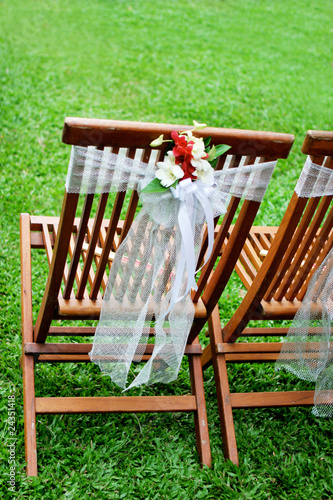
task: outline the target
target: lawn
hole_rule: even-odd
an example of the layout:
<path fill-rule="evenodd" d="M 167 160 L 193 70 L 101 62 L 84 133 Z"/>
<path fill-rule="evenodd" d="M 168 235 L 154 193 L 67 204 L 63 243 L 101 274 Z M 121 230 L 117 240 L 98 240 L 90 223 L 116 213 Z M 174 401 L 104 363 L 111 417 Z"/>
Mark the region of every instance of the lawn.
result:
<path fill-rule="evenodd" d="M 19 365 L 20 351 L 20 318 L 19 213 L 26 212 L 36 214 L 59 215 L 70 148 L 60 142 L 64 117 L 71 116 L 191 124 L 193 119 L 215 126 L 293 133 L 297 138 L 288 160 L 279 162 L 257 220 L 266 224 L 279 224 L 304 161 L 300 148 L 307 129 L 332 130 L 332 6 L 330 0 L 224 0 L 134 0 L 1 0 L 0 5 L 0 161 L 1 167 L 0 218 L 1 385 L 1 466 L 0 490 L 2 498 L 63 499 L 288 499 L 325 500 L 333 497 L 332 421 L 316 419 L 309 409 L 234 411 L 240 458 L 240 468 L 223 459 L 212 368 L 204 372 L 213 462 L 212 469 L 200 468 L 196 452 L 192 416 L 178 414 L 61 416 L 39 417 L 37 423 L 39 478 L 25 478 L 21 369 Z M 94 366 L 38 366 L 37 375 L 44 394 L 106 395 L 115 390 Z M 283 387 L 289 390 L 305 385 L 285 375 L 275 375 L 274 367 L 241 365 L 230 368 L 231 389 L 244 391 Z M 8 401 L 15 394 L 15 436 L 16 494 L 8 490 L 9 457 Z M 239 283 L 234 279 L 222 300 L 222 319 L 228 318 L 239 301 Z M 189 388 L 187 367 L 184 361 L 178 380 L 169 387 L 172 394 Z M 148 394 L 166 389 L 152 387 L 143 391 Z M 33 297 L 36 304 L 42 299 L 38 290 Z M 37 270 L 35 275 L 43 284 L 44 276 Z"/>

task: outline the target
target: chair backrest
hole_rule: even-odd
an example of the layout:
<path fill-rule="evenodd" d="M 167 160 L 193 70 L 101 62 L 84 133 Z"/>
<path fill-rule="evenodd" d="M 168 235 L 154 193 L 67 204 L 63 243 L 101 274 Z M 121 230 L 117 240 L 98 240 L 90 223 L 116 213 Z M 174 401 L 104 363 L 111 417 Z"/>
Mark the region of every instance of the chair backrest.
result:
<path fill-rule="evenodd" d="M 51 220 L 46 220 L 44 225 L 34 229 L 42 231 L 50 266 L 50 271 L 42 304 L 34 330 L 35 340 L 41 342 L 45 341 L 52 319 L 60 318 L 77 319 L 83 318 L 92 319 L 98 318 L 103 294 L 107 280 L 107 272 L 110 265 L 110 252 L 115 252 L 127 234 L 135 216 L 139 200 L 136 190 L 132 188 L 113 195 L 106 193 L 100 195 L 86 194 L 82 209 L 78 210 L 79 194 L 65 193 L 60 221 L 53 224 Z M 112 153 L 125 155 L 129 158 L 140 157 L 144 163 L 162 160 L 167 143 L 161 144 L 153 154 L 150 143 L 162 133 L 167 140 L 173 130 L 180 131 L 191 129 L 192 127 L 160 124 L 71 118 L 67 118 L 64 125 L 63 142 L 74 146 L 93 146 L 99 149 L 112 148 Z M 217 233 L 213 253 L 209 262 L 202 271 L 198 283 L 198 292 L 192 296 L 196 303 L 201 295 L 208 312 L 213 309 L 229 278 L 260 204 L 257 200 L 240 202 L 240 198 L 233 197 Z M 211 145 L 228 144 L 232 148 L 221 157 L 216 168 L 221 170 L 227 160 L 230 168 L 252 164 L 258 161 L 263 162 L 287 157 L 294 139 L 292 135 L 216 128 L 206 128 L 195 133 L 204 138 L 211 136 Z M 234 230 L 226 245 L 225 241 L 236 212 L 238 213 Z M 106 216 L 107 202 L 111 198 L 111 216 Z M 207 245 L 204 238 L 202 259 Z"/>
<path fill-rule="evenodd" d="M 327 255 L 333 245 L 333 211 L 332 196 L 315 197 L 310 194 L 300 196 L 294 191 L 290 202 L 269 250 L 243 301 L 231 319 L 225 326 L 223 330 L 223 338 L 225 342 L 231 342 L 236 340 L 251 319 L 260 319 L 260 304 L 262 300 L 274 302 L 288 301 L 294 302 L 296 311 L 306 292 L 308 284 L 313 274 Z M 302 147 L 302 153 L 309 155 L 313 163 L 333 169 L 333 132 L 308 131 Z M 313 184 L 319 177 L 319 172 L 313 176 Z"/>

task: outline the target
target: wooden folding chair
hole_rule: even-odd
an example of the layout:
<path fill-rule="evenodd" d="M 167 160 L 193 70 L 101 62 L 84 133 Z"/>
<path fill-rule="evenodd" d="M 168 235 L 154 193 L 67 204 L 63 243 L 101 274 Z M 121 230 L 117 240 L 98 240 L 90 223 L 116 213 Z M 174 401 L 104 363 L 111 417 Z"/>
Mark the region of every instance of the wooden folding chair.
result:
<path fill-rule="evenodd" d="M 300 197 L 294 192 L 285 214 L 279 227 L 252 227 L 235 268 L 244 285 L 248 290 L 245 297 L 227 324 L 221 329 L 218 307 L 215 309 L 209 321 L 210 344 L 205 349 L 202 358 L 202 364 L 204 369 L 213 363 L 224 451 L 226 457 L 238 465 L 238 456 L 232 410 L 262 407 L 297 406 L 312 406 L 314 402 L 314 391 L 267 392 L 263 393 L 230 393 L 227 370 L 227 363 L 249 363 L 272 362 L 277 360 L 282 346 L 280 342 L 235 342 L 242 337 L 261 337 L 286 335 L 289 328 L 279 327 L 247 327 L 249 322 L 255 320 L 275 320 L 292 319 L 301 304 L 311 277 L 327 255 L 333 245 L 333 215 L 332 196 L 316 197 Z M 309 155 L 314 163 L 333 169 L 333 132 L 308 131 L 302 147 L 302 153 Z"/>
<path fill-rule="evenodd" d="M 192 395 L 175 396 L 67 397 L 35 397 L 34 363 L 75 362 L 90 361 L 88 354 L 93 346 L 89 343 L 46 343 L 47 337 L 85 336 L 94 334 L 95 326 L 66 326 L 61 325 L 62 320 L 87 320 L 98 319 L 104 290 L 106 285 L 106 270 L 111 264 L 110 255 L 115 252 L 128 232 L 134 218 L 138 202 L 138 196 L 135 190 L 127 197 L 125 192 L 118 193 L 113 201 L 109 198 L 112 208 L 111 218 L 107 219 L 104 215 L 109 194 L 100 195 L 95 217 L 91 217 L 94 195 L 86 195 L 81 214 L 77 212 L 79 194 L 65 194 L 60 218 L 36 216 L 21 214 L 22 320 L 23 354 L 24 410 L 27 475 L 37 476 L 36 426 L 36 415 L 64 413 L 161 412 L 193 412 L 194 416 L 198 451 L 201 463 L 210 466 L 211 458 L 201 364 L 202 351 L 197 337 L 215 306 L 230 276 L 260 204 L 257 200 L 241 202 L 240 198 L 232 198 L 216 236 L 214 251 L 206 267 L 202 269 L 197 292 L 193 294 L 195 317 L 185 353 L 188 357 L 192 390 Z M 111 147 L 116 154 L 125 147 L 127 157 L 133 158 L 139 149 L 142 160 L 148 162 L 152 149 L 149 144 L 161 134 L 168 138 L 173 130 L 186 130 L 190 127 L 144 123 L 86 119 L 67 118 L 64 125 L 63 142 L 70 145 L 94 146 L 100 149 Z M 217 169 L 222 167 L 228 155 L 231 167 L 236 168 L 241 164 L 252 164 L 259 158 L 261 162 L 287 157 L 294 139 L 291 135 L 213 128 L 208 128 L 197 133 L 203 137 L 212 136 L 212 144 L 228 144 L 232 148 L 221 157 Z M 44 249 L 48 258 L 49 272 L 43 299 L 34 326 L 32 312 L 32 290 L 31 249 Z M 232 234 L 221 255 L 221 249 L 237 209 L 239 210 Z M 148 344 L 144 359 L 149 359 L 152 345 Z M 159 149 L 162 158 L 165 147 L 164 143 Z M 206 248 L 204 240 L 202 251 L 202 257 Z"/>

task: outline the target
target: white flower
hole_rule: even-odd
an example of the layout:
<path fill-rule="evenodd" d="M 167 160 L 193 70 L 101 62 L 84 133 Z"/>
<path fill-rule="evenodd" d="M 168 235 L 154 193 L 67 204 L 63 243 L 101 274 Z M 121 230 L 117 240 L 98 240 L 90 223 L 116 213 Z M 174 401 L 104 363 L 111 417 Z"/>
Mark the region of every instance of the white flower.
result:
<path fill-rule="evenodd" d="M 193 144 L 192 153 L 193 158 L 191 162 L 194 167 L 195 165 L 194 160 L 200 160 L 207 157 L 207 153 L 205 151 L 205 145 L 203 140 L 204 139 L 200 137 L 200 138 L 193 136 L 192 131 L 186 131 L 185 135 L 186 134 L 188 138 L 188 143 L 190 140 Z"/>
<path fill-rule="evenodd" d="M 198 138 L 194 137 L 192 139 L 194 142 L 192 153 L 193 159 L 192 157 L 191 164 L 200 172 L 208 172 L 212 168 L 210 164 L 207 160 L 207 154 L 205 151 L 205 147 L 204 142 L 202 138 Z"/>
<path fill-rule="evenodd" d="M 197 178 L 201 180 L 204 183 L 210 185 L 214 184 L 214 170 L 206 160 L 201 160 L 206 163 L 204 164 L 208 163 L 209 167 L 207 168 L 206 164 L 204 169 L 199 169 L 197 168 L 196 172 Z"/>
<path fill-rule="evenodd" d="M 169 187 L 184 176 L 184 172 L 180 166 L 175 163 L 175 158 L 172 152 L 173 151 L 169 151 L 163 162 L 157 162 L 158 169 L 156 172 L 156 176 L 164 187 Z"/>
<path fill-rule="evenodd" d="M 201 158 L 197 160 L 192 160 L 192 165 L 196 167 L 196 172 L 197 178 L 201 180 L 203 182 L 210 185 L 214 183 L 214 170 L 208 161 L 202 158 Z"/>
<path fill-rule="evenodd" d="M 192 140 L 194 143 L 192 151 L 192 154 L 195 160 L 196 160 L 207 157 L 207 153 L 205 151 L 205 146 L 204 142 L 202 138 L 192 137 Z"/>

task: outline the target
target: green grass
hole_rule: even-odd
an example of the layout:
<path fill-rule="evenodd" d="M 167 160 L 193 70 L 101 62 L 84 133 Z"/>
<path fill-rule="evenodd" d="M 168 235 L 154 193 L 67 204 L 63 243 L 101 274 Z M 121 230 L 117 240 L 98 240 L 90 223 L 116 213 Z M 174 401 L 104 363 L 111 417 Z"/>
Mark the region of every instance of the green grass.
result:
<path fill-rule="evenodd" d="M 16 388 L 16 494 L 17 498 L 188 499 L 328 499 L 333 497 L 332 421 L 314 419 L 309 409 L 234 411 L 240 458 L 239 469 L 223 458 L 212 369 L 204 373 L 213 460 L 212 469 L 200 469 L 196 453 L 192 416 L 176 414 L 165 415 L 61 416 L 39 417 L 37 422 L 39 477 L 31 480 L 25 477 L 21 371 L 19 366 L 20 334 L 19 212 L 59 215 L 70 148 L 61 143 L 61 130 L 65 116 L 73 116 L 181 123 L 192 123 L 193 119 L 214 126 L 288 132 L 297 136 L 290 158 L 278 164 L 258 221 L 278 225 L 303 163 L 300 148 L 306 129 L 332 129 L 331 1 L 327 0 L 243 0 L 126 1 L 122 0 L 1 0 L 0 5 L 0 150 L 1 172 L 0 210 L 1 218 L 0 292 L 1 310 L 1 412 L 3 423 L 7 421 L 7 396 Z M 38 366 L 36 378 L 46 394 L 103 395 L 117 390 L 94 367 Z M 274 367 L 241 365 L 230 368 L 231 388 L 235 390 L 264 390 L 282 387 L 291 390 L 305 385 L 283 374 L 275 375 Z M 15 497 L 8 490 L 8 428 L 5 423 L 0 429 L 2 462 L 0 484 L 2 499 Z M 238 302 L 238 281 L 233 281 L 224 295 L 222 316 L 227 319 Z M 179 379 L 168 388 L 172 393 L 180 393 L 190 388 L 185 361 Z M 153 387 L 145 390 L 147 394 L 166 389 Z M 33 298 L 36 305 L 41 299 L 37 291 Z M 43 284 L 44 277 L 35 272 L 36 278 Z"/>

